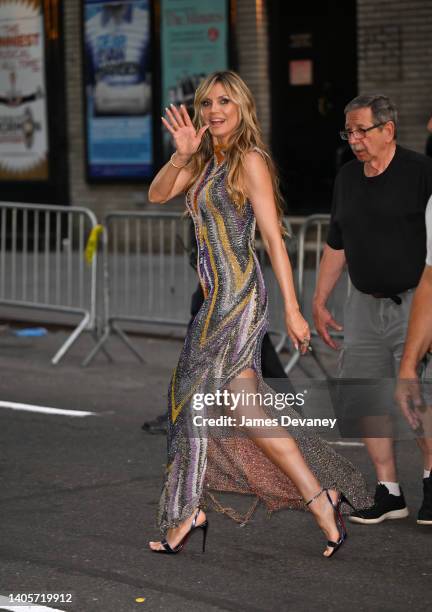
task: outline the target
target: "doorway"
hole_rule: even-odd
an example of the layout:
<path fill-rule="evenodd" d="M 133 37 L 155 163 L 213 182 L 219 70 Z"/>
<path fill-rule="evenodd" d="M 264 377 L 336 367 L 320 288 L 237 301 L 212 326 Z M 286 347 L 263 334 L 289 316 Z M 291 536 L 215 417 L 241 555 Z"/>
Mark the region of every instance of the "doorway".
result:
<path fill-rule="evenodd" d="M 268 3 L 272 125 L 271 132 L 271 146 L 281 175 L 283 192 L 286 199 L 288 213 L 303 215 L 319 212 L 329 212 L 333 183 L 338 167 L 353 156 L 340 139 L 338 133 L 344 126 L 344 107 L 357 93 L 357 39 L 356 0 L 323 0 L 318 3 L 311 0 L 294 3 L 283 0 L 273 0 Z"/>

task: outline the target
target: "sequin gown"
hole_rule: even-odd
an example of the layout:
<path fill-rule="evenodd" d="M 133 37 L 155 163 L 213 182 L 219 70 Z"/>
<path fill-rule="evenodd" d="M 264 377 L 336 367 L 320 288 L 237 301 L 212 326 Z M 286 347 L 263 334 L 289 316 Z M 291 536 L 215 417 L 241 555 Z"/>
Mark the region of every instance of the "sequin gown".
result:
<path fill-rule="evenodd" d="M 300 495 L 291 482 L 260 450 L 251 439 L 237 436 L 218 438 L 210 428 L 193 428 L 192 421 L 195 412 L 192 403 L 192 395 L 224 388 L 242 371 L 251 368 L 255 371 L 258 390 L 262 393 L 275 393 L 262 379 L 260 359 L 262 338 L 267 328 L 267 296 L 262 274 L 254 247 L 256 221 L 251 204 L 247 202 L 243 212 L 239 212 L 231 201 L 226 188 L 226 164 L 214 156 L 207 164 L 199 178 L 187 193 L 186 204 L 194 223 L 198 247 L 198 272 L 205 298 L 202 306 L 188 330 L 178 363 L 173 373 L 168 392 L 168 455 L 166 475 L 159 506 L 158 522 L 162 532 L 177 525 L 190 516 L 196 507 L 203 504 L 211 490 L 249 494 L 264 502 L 269 510 L 302 506 Z M 358 509 L 370 504 L 363 478 L 350 462 L 338 454 L 325 441 L 310 433 L 303 434 L 297 430 L 293 433 L 309 466 L 323 486 L 334 487 L 343 492 Z M 231 509 L 223 509 L 235 519 L 244 520 Z M 288 406 L 283 413 L 295 417 L 299 415 Z M 211 495 L 218 509 L 223 506 Z"/>

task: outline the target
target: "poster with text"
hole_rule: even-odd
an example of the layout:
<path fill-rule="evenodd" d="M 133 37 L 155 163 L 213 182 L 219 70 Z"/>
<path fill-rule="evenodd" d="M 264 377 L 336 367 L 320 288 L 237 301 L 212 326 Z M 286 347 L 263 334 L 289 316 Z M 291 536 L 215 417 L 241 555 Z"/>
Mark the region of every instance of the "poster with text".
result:
<path fill-rule="evenodd" d="M 0 181 L 41 181 L 49 179 L 48 156 L 48 135 L 45 81 L 44 26 L 41 0 L 0 0 Z"/>
<path fill-rule="evenodd" d="M 194 93 L 201 80 L 212 71 L 228 69 L 228 40 L 229 4 L 227 0 L 161 0 L 162 103 L 162 109 L 172 103 L 176 105 L 184 104 L 190 109 L 193 104 Z M 166 158 L 170 152 L 171 142 L 170 136 L 164 130 L 164 154 Z"/>
<path fill-rule="evenodd" d="M 145 179 L 151 177 L 153 169 L 152 123 L 151 110 L 152 105 L 150 42 L 151 33 L 150 0 L 121 0 L 114 1 L 84 0 L 85 80 L 86 84 L 87 132 L 87 174 L 89 180 L 118 179 Z"/>

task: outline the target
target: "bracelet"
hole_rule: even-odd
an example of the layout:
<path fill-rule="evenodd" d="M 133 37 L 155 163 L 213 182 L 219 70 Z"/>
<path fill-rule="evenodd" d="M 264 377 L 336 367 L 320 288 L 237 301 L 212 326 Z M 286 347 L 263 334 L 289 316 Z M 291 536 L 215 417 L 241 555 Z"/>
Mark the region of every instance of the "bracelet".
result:
<path fill-rule="evenodd" d="M 189 162 L 181 166 L 176 165 L 173 161 L 173 158 L 176 153 L 176 150 L 171 156 L 169 162 L 174 167 L 177 169 L 180 169 L 185 167 Z"/>

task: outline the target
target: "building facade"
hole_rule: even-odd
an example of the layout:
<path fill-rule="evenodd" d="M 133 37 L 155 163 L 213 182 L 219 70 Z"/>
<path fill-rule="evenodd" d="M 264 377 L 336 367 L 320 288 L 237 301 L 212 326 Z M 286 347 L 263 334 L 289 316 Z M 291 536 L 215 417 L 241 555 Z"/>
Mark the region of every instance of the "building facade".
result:
<path fill-rule="evenodd" d="M 377 91 L 390 95 L 397 103 L 400 113 L 399 143 L 419 151 L 424 151 L 427 121 L 432 113 L 432 2 L 426 0 L 346 0 L 342 3 L 331 0 L 319 3 L 322 14 L 313 14 L 313 3 L 304 0 L 301 5 L 273 0 L 237 0 L 234 4 L 235 18 L 234 44 L 236 61 L 234 66 L 250 86 L 255 96 L 266 142 L 278 149 L 276 157 L 283 174 L 297 163 L 310 182 L 314 181 L 313 161 L 320 141 L 329 143 L 328 157 L 335 155 L 337 127 L 342 127 L 344 120 L 342 110 L 347 95 Z M 86 182 L 81 5 L 81 0 L 68 0 L 62 3 L 62 27 L 66 100 L 63 115 L 66 128 L 66 141 L 63 149 L 56 151 L 56 155 L 64 156 L 68 172 L 68 204 L 90 207 L 100 217 L 110 210 L 143 208 L 148 206 L 145 184 L 136 182 L 120 184 L 90 184 Z M 296 214 L 329 209 L 329 195 L 334 174 L 332 161 L 323 179 L 325 187 L 315 202 L 313 192 L 305 192 L 301 181 L 291 200 L 288 186 L 288 211 Z M 303 108 L 311 108 L 310 122 L 305 109 L 304 118 L 286 95 L 287 90 L 297 97 Z M 316 65 L 324 66 L 324 58 L 328 67 L 322 70 L 322 82 L 317 86 L 315 70 Z M 321 123 L 314 123 L 313 112 Z M 279 42 L 275 48 L 275 31 Z"/>

